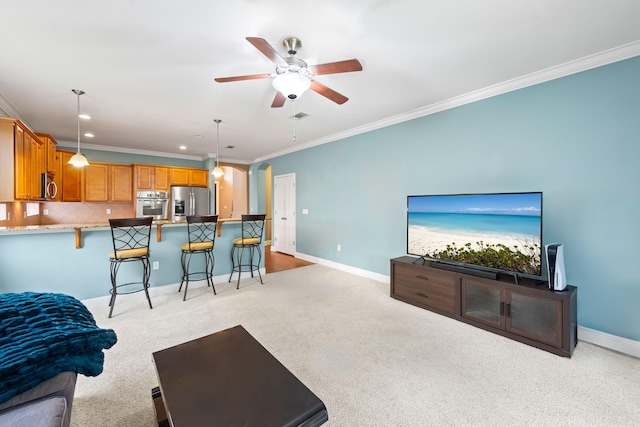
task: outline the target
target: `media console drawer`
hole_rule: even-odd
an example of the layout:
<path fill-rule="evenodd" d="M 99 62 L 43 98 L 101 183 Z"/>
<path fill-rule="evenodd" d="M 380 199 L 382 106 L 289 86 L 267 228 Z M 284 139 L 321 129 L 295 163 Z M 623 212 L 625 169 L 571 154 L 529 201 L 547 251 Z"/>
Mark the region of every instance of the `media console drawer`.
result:
<path fill-rule="evenodd" d="M 391 295 L 411 300 L 419 305 L 424 305 L 455 315 L 459 314 L 459 279 L 449 274 L 443 273 L 438 270 L 415 265 L 398 263 L 393 265 Z"/>

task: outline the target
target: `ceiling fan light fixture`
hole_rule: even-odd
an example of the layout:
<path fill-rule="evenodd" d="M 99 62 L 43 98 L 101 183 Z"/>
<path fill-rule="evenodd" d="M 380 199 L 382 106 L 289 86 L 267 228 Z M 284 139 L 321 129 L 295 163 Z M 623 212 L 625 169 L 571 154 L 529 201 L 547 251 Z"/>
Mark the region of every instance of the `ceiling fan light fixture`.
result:
<path fill-rule="evenodd" d="M 274 89 L 291 99 L 295 99 L 301 95 L 311 87 L 311 78 L 303 73 L 289 71 L 278 75 L 274 77 L 272 82 Z"/>

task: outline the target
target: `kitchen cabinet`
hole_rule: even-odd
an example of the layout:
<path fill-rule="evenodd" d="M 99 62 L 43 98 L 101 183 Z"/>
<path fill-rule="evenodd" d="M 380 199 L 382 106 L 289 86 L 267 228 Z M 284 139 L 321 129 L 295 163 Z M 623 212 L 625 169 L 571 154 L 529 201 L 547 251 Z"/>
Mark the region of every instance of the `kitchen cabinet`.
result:
<path fill-rule="evenodd" d="M 84 184 L 83 202 L 132 202 L 132 167 L 129 165 L 123 165 L 93 162 L 88 166 L 84 167 L 82 171 Z"/>
<path fill-rule="evenodd" d="M 15 119 L 0 117 L 0 200 L 4 201 L 23 200 L 38 200 L 41 195 L 41 175 L 44 171 L 45 163 L 42 141 L 21 122 Z"/>
<path fill-rule="evenodd" d="M 169 167 L 149 165 L 143 165 L 135 164 L 134 166 L 135 186 L 135 191 L 143 190 L 160 191 L 169 191 L 170 187 L 170 178 Z"/>
<path fill-rule="evenodd" d="M 133 202 L 133 168 L 129 165 L 120 165 L 112 164 L 110 167 L 110 201 L 115 202 Z"/>
<path fill-rule="evenodd" d="M 109 165 L 93 162 L 82 169 L 84 183 L 84 187 L 83 201 L 90 202 L 107 202 L 109 198 Z"/>
<path fill-rule="evenodd" d="M 31 141 L 28 132 L 25 136 L 25 130 L 16 124 L 15 129 L 15 182 L 15 199 L 20 200 L 28 200 L 30 196 L 31 187 L 29 182 L 31 161 Z"/>
<path fill-rule="evenodd" d="M 58 183 L 58 184 L 62 194 L 61 201 L 66 202 L 78 202 L 82 201 L 82 168 L 77 167 L 70 164 L 68 162 L 75 153 L 66 151 L 60 151 L 62 167 L 62 184 Z"/>
<path fill-rule="evenodd" d="M 191 186 L 208 187 L 209 177 L 209 171 L 204 169 L 178 168 L 171 168 L 171 185 L 182 186 Z"/>
<path fill-rule="evenodd" d="M 51 135 L 42 133 L 36 133 L 36 134 L 42 142 L 45 155 L 45 169 L 46 173 L 52 176 L 56 175 L 58 165 L 57 158 L 57 142 Z"/>
<path fill-rule="evenodd" d="M 30 186 L 29 199 L 39 199 L 42 195 L 42 174 L 46 172 L 45 157 L 45 151 L 43 142 L 37 137 L 30 137 L 31 150 L 30 153 L 30 162 L 28 184 Z"/>

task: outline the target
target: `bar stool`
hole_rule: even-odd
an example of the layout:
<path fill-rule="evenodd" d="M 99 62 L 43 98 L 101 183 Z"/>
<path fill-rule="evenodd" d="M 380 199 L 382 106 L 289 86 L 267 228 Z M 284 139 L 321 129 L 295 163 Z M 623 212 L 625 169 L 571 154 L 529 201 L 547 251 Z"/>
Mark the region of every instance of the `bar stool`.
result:
<path fill-rule="evenodd" d="M 216 292 L 213 281 L 214 259 L 213 251 L 215 240 L 217 227 L 218 215 L 203 215 L 199 216 L 187 216 L 187 220 L 188 242 L 181 245 L 181 252 L 182 278 L 179 290 L 180 292 L 184 283 L 185 289 L 183 301 L 186 300 L 188 286 L 191 276 L 201 276 L 201 278 L 196 280 L 207 280 L 207 286 L 211 286 L 215 296 Z M 189 267 L 192 255 L 198 253 L 203 254 L 205 263 L 204 271 L 194 272 L 189 272 Z"/>
<path fill-rule="evenodd" d="M 110 262 L 110 275 L 112 285 L 110 303 L 109 319 L 111 317 L 115 305 L 116 295 L 121 294 L 128 294 L 144 290 L 150 309 L 153 309 L 148 290 L 149 286 L 150 268 L 149 255 L 150 257 L 150 251 L 149 247 L 151 226 L 153 220 L 152 217 L 120 219 L 109 219 L 111 230 L 114 251 L 109 254 Z M 116 278 L 119 268 L 123 263 L 136 262 L 141 262 L 143 269 L 142 276 L 142 280 L 120 284 L 118 286 Z M 142 285 L 132 289 L 132 285 Z"/>
<path fill-rule="evenodd" d="M 251 277 L 254 277 L 253 271 L 257 270 L 259 275 L 261 284 L 263 283 L 260 271 L 260 264 L 262 256 L 261 249 L 262 238 L 266 214 L 245 214 L 241 216 L 242 224 L 242 236 L 233 240 L 233 244 L 231 252 L 232 267 L 232 271 L 228 281 L 230 282 L 234 272 L 238 272 L 237 290 L 239 287 L 241 272 L 251 272 Z M 242 261 L 245 249 L 249 250 L 249 264 L 243 264 Z M 254 261 L 256 251 L 258 256 L 257 264 Z"/>

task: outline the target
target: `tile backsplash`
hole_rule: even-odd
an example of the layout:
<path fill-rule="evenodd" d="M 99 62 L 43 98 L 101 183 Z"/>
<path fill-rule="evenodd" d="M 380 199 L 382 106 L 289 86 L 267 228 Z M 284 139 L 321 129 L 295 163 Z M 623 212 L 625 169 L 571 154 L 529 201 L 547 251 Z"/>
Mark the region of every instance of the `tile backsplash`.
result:
<path fill-rule="evenodd" d="M 109 219 L 136 217 L 133 203 L 107 203 L 85 202 L 47 202 L 41 204 L 40 220 L 42 225 L 55 224 L 82 223 L 107 223 Z M 111 214 L 107 214 L 107 210 L 110 210 Z M 45 209 L 47 214 L 45 216 Z"/>
<path fill-rule="evenodd" d="M 9 202 L 5 203 L 6 219 L 0 219 L 0 226 L 19 226 L 61 224 L 103 223 L 107 223 L 109 219 L 135 217 L 135 211 L 133 203 L 106 203 L 84 202 Z M 34 208 L 38 211 L 35 205 L 39 205 L 39 214 L 27 216 Z M 106 210 L 110 210 L 109 215 Z"/>

